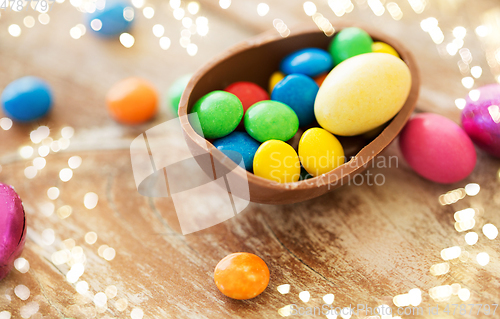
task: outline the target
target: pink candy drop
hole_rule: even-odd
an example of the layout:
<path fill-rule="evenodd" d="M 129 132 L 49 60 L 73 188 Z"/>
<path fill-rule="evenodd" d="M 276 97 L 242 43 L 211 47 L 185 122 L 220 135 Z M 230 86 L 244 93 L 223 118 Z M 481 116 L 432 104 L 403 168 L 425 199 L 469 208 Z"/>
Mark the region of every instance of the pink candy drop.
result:
<path fill-rule="evenodd" d="M 426 113 L 421 113 L 411 118 L 401 132 L 399 142 L 404 157 L 413 170 L 423 177 L 432 181 L 444 184 L 454 183 L 465 179 L 474 169 L 476 162 L 476 152 L 473 144 L 471 140 L 461 127 L 449 119 L 438 114 Z"/>

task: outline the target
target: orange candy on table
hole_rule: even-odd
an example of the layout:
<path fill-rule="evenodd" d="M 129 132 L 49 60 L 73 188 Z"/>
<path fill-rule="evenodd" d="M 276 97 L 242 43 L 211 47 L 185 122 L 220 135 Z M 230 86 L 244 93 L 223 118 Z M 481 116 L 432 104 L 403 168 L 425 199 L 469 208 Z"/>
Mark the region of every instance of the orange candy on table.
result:
<path fill-rule="evenodd" d="M 110 115 L 117 121 L 126 124 L 131 124 L 131 125 L 144 123 L 152 118 L 156 115 L 158 108 L 158 95 L 152 84 L 143 79 L 135 77 L 129 77 L 113 85 L 106 95 L 106 101 Z"/>
<path fill-rule="evenodd" d="M 269 270 L 265 262 L 259 257 L 250 253 L 234 253 L 227 256 L 220 261 L 215 268 L 214 275 L 215 282 L 219 290 L 225 295 L 231 298 L 241 300 L 250 299 L 255 297 L 264 291 L 268 285 L 270 276 Z"/>

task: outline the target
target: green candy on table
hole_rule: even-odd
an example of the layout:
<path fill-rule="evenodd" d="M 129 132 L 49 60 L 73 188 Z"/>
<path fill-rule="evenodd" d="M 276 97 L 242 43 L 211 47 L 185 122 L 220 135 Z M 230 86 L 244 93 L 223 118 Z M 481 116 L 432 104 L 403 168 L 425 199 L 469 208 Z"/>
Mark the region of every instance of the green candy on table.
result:
<path fill-rule="evenodd" d="M 372 47 L 373 41 L 369 34 L 365 31 L 359 28 L 354 27 L 350 27 L 344 29 L 337 34 L 332 41 L 329 46 L 329 51 L 333 59 L 334 65 L 336 65 L 351 57 L 362 54 L 372 52 Z"/>
<path fill-rule="evenodd" d="M 192 126 L 199 134 L 203 133 L 204 138 L 213 139 L 224 137 L 234 131 L 243 117 L 243 107 L 241 102 L 233 93 L 217 90 L 207 94 L 198 100 L 192 108 L 191 113 L 197 113 L 201 128 L 194 125 Z"/>
<path fill-rule="evenodd" d="M 295 112 L 286 104 L 276 101 L 266 100 L 254 104 L 245 112 L 244 122 L 245 128 L 250 136 L 260 142 L 264 142 L 272 139 L 277 140 L 286 141 L 292 138 L 297 132 L 299 125 L 299 121 Z"/>
<path fill-rule="evenodd" d="M 170 87 L 168 91 L 168 99 L 171 109 L 173 112 L 174 116 L 178 117 L 178 109 L 181 97 L 183 92 L 192 76 L 192 74 L 186 74 L 176 79 L 172 85 Z"/>

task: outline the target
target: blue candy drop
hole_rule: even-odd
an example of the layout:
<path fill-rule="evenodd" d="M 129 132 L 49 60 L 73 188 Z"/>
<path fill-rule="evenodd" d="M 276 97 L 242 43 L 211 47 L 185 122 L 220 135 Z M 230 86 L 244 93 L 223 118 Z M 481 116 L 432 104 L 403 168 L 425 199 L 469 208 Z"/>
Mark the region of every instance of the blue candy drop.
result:
<path fill-rule="evenodd" d="M 305 48 L 292 53 L 285 57 L 281 62 L 280 69 L 284 74 L 296 74 L 294 73 L 303 74 L 312 77 L 314 77 L 323 73 L 328 72 L 333 68 L 333 61 L 331 55 L 327 51 L 317 48 Z"/>
<path fill-rule="evenodd" d="M 117 36 L 121 34 L 128 31 L 132 25 L 133 18 L 129 21 L 125 19 L 124 12 L 125 8 L 131 7 L 127 2 L 120 0 L 107 0 L 105 6 L 105 8 L 101 10 L 97 10 L 92 13 L 87 13 L 87 21 L 90 28 L 93 32 L 102 37 L 108 38 Z M 91 22 L 97 18 L 103 24 L 99 30 L 94 30 L 91 25 Z"/>
<path fill-rule="evenodd" d="M 1 101 L 4 111 L 8 117 L 18 122 L 29 122 L 34 121 L 44 116 L 50 111 L 52 104 L 52 93 L 49 85 L 43 80 L 34 76 L 26 76 L 16 80 L 7 85 L 3 91 L 1 97 Z"/>
<path fill-rule="evenodd" d="M 235 157 L 233 152 L 237 152 L 242 156 L 245 167 L 249 172 L 253 171 L 253 160 L 256 152 L 260 145 L 261 144 L 245 132 L 235 131 L 230 134 L 222 138 L 215 140 L 213 144 L 215 147 L 225 154 L 232 160 L 239 164 L 240 158 Z"/>
<path fill-rule="evenodd" d="M 293 109 L 297 115 L 299 120 L 299 126 L 303 127 L 309 125 L 315 120 L 314 109 L 314 102 L 319 89 L 319 87 L 314 80 L 307 76 L 300 74 L 292 74 L 287 76 L 274 87 L 270 99 L 284 103 Z"/>

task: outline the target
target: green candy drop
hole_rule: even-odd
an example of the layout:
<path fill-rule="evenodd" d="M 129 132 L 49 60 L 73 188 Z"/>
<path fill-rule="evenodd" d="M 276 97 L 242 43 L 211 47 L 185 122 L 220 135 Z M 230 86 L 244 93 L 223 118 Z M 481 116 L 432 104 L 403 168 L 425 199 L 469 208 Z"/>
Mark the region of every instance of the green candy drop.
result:
<path fill-rule="evenodd" d="M 362 54 L 372 52 L 372 47 L 373 41 L 369 34 L 365 31 L 359 28 L 354 27 L 350 27 L 342 30 L 336 35 L 330 44 L 329 51 L 333 59 L 334 65 L 336 65 L 351 57 Z"/>
<path fill-rule="evenodd" d="M 168 97 L 168 101 L 174 116 L 178 117 L 178 109 L 181 97 L 183 92 L 192 76 L 192 74 L 186 74 L 176 79 L 172 85 L 170 87 L 167 94 Z"/>
<path fill-rule="evenodd" d="M 276 101 L 266 100 L 254 104 L 245 112 L 244 122 L 245 128 L 249 135 L 260 142 L 264 142 L 272 139 L 277 140 L 286 141 L 292 138 L 298 130 L 299 124 L 298 118 L 295 112 L 286 104 Z"/>
<path fill-rule="evenodd" d="M 207 94 L 198 100 L 192 108 L 191 113 L 197 113 L 202 132 L 204 137 L 210 139 L 220 138 L 229 134 L 236 129 L 242 118 L 244 113 L 242 103 L 234 94 L 223 91 L 217 90 Z M 200 128 L 195 125 L 194 129 L 201 135 Z"/>

